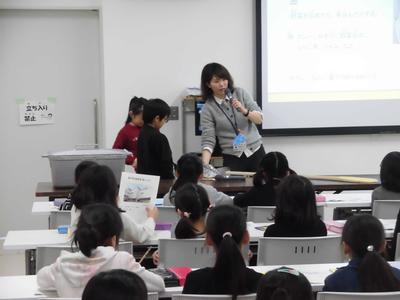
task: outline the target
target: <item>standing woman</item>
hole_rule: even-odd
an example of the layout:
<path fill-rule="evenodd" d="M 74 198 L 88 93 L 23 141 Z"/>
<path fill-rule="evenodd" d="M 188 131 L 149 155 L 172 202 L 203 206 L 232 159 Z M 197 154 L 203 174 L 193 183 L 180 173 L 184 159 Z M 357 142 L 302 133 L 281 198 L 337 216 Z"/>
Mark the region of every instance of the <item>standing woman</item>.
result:
<path fill-rule="evenodd" d="M 220 64 L 216 63 L 209 63 L 203 69 L 201 77 L 201 88 L 203 98 L 206 102 L 202 110 L 201 117 L 202 139 L 202 156 L 203 164 L 208 165 L 216 142 L 217 137 L 223 154 L 224 165 L 235 171 L 256 171 L 260 161 L 265 154 L 261 137 L 256 126 L 262 123 L 262 112 L 258 105 L 246 91 L 238 87 L 234 87 L 233 80 L 228 70 Z"/>
<path fill-rule="evenodd" d="M 132 155 L 127 156 L 125 161 L 126 165 L 131 165 L 136 169 L 137 159 L 136 161 L 137 153 L 137 143 L 140 132 L 143 125 L 143 107 L 146 100 L 145 98 L 137 97 L 133 97 L 130 102 L 129 107 L 128 115 L 126 120 L 125 125 L 119 132 L 113 145 L 113 149 L 125 149 L 131 152 Z"/>

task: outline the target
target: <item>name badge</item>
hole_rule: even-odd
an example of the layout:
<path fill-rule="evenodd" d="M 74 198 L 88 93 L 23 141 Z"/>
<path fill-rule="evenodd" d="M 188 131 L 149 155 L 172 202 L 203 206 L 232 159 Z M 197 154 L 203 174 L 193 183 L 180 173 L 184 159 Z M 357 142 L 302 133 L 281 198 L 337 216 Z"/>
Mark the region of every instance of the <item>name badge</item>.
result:
<path fill-rule="evenodd" d="M 233 141 L 233 150 L 237 152 L 242 152 L 246 150 L 246 138 L 243 134 L 239 133 L 235 138 Z"/>

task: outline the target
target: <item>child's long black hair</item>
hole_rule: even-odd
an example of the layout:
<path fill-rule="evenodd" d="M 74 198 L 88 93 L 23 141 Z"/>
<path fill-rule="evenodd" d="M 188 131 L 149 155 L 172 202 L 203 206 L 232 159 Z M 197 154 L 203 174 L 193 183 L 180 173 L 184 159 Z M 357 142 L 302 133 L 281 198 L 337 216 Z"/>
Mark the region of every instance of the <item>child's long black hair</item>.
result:
<path fill-rule="evenodd" d="M 144 104 L 145 104 L 147 100 L 144 98 L 134 96 L 130 101 L 128 114 L 126 122 L 126 124 L 130 123 L 132 120 L 131 114 L 130 114 L 131 112 L 133 116 L 142 113 L 143 111 Z"/>
<path fill-rule="evenodd" d="M 193 153 L 188 153 L 181 156 L 178 160 L 176 170 L 178 177 L 171 188 L 169 195 L 170 201 L 174 205 L 174 198 L 177 191 L 180 187 L 187 183 L 197 184 L 199 178 L 203 173 L 203 167 L 202 162 L 200 158 L 197 154 Z"/>
<path fill-rule="evenodd" d="M 358 273 L 360 288 L 361 292 L 383 292 L 396 291 L 400 290 L 400 282 L 393 273 L 390 266 L 382 256 L 381 254 L 384 250 L 385 242 L 385 237 L 383 225 L 378 219 L 373 216 L 364 214 L 349 218 L 345 224 L 342 235 L 342 240 L 347 244 L 351 251 L 352 258 L 362 259 L 358 269 Z"/>
<path fill-rule="evenodd" d="M 246 220 L 240 208 L 234 206 L 222 205 L 212 209 L 207 218 L 206 227 L 207 237 L 211 239 L 216 248 L 217 254 L 216 260 L 214 268 L 217 288 L 219 294 L 231 294 L 235 300 L 238 295 L 250 293 L 247 289 L 246 284 L 246 265 L 240 248 L 243 238 L 246 233 Z"/>
<path fill-rule="evenodd" d="M 175 234 L 176 238 L 181 239 L 195 238 L 199 236 L 203 232 L 199 232 L 194 228 L 193 223 L 196 222 L 202 218 L 205 218 L 207 211 L 210 205 L 208 195 L 204 188 L 196 184 L 191 183 L 187 183 L 180 188 L 176 193 L 175 200 L 175 208 L 180 215 L 180 219 L 176 226 L 175 230 Z"/>
<path fill-rule="evenodd" d="M 95 203 L 106 203 L 111 205 L 117 207 L 116 201 L 118 193 L 118 186 L 114 174 L 110 168 L 104 165 L 95 165 L 83 171 L 76 187 L 71 195 L 71 200 L 77 209 L 81 209 L 88 204 Z"/>
<path fill-rule="evenodd" d="M 381 163 L 380 176 L 382 186 L 386 189 L 390 191 L 396 192 L 400 192 L 400 152 L 394 151 L 387 154 L 383 159 Z"/>
<path fill-rule="evenodd" d="M 270 152 L 265 155 L 262 159 L 260 163 L 257 171 L 253 178 L 254 186 L 260 186 L 266 184 L 275 185 L 279 183 L 281 179 L 288 175 L 288 174 L 294 172 L 290 170 L 288 161 L 286 157 L 283 153 L 274 151 L 275 152 Z"/>
<path fill-rule="evenodd" d="M 317 215 L 315 193 L 312 183 L 307 178 L 296 175 L 289 175 L 283 179 L 278 188 L 277 205 L 274 218 L 275 223 L 294 224 L 301 226 L 312 226 L 321 218 Z"/>
<path fill-rule="evenodd" d="M 100 204 L 90 204 L 85 206 L 82 210 L 74 235 L 73 241 L 80 250 L 85 256 L 90 257 L 93 250 L 100 246 L 109 246 L 112 239 L 115 235 L 117 244 L 118 246 L 119 237 L 123 229 L 123 224 L 118 210 L 111 205 L 99 203 Z"/>

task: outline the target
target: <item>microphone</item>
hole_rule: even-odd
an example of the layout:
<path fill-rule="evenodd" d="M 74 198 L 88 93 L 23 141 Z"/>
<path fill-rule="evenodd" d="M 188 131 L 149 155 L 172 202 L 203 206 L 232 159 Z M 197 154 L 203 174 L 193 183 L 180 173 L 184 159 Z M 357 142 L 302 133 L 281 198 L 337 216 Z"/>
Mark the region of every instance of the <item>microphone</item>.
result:
<path fill-rule="evenodd" d="M 233 95 L 230 89 L 228 87 L 225 91 L 226 96 L 231 105 L 232 105 L 233 97 Z M 238 112 L 240 112 L 242 111 L 238 108 L 236 108 L 237 113 Z"/>

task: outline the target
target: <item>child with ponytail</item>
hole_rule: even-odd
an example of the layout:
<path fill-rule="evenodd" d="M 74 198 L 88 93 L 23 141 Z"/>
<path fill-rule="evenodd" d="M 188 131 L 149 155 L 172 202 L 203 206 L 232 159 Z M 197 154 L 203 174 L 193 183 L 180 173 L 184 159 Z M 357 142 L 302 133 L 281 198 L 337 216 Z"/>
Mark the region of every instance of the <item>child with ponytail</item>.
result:
<path fill-rule="evenodd" d="M 143 107 L 147 99 L 140 97 L 133 97 L 130 102 L 129 107 L 127 119 L 123 128 L 119 132 L 114 142 L 113 149 L 125 149 L 131 152 L 133 154 L 127 156 L 125 161 L 126 165 L 132 165 L 135 169 L 137 165 L 137 144 L 139 135 L 144 122 L 143 121 Z"/>
<path fill-rule="evenodd" d="M 201 186 L 196 184 L 188 183 L 180 188 L 176 194 L 175 199 L 175 208 L 180 218 L 174 230 L 175 237 L 179 239 L 186 239 L 204 237 L 205 231 L 205 221 L 206 215 L 210 207 L 210 202 L 206 190 Z"/>
<path fill-rule="evenodd" d="M 241 250 L 242 246 L 249 243 L 249 234 L 246 228 L 246 220 L 240 208 L 233 206 L 224 205 L 215 207 L 211 210 L 207 218 L 206 225 L 206 243 L 214 247 L 216 254 L 216 259 L 214 267 L 210 268 L 203 268 L 189 273 L 186 279 L 183 291 L 184 294 L 230 294 L 234 300 L 239 295 L 255 293 L 257 288 L 258 282 L 262 275 L 251 269 L 247 268 Z"/>
<path fill-rule="evenodd" d="M 390 266 L 382 256 L 385 250 L 386 244 L 384 230 L 382 223 L 376 218 L 370 215 L 358 215 L 348 219 L 343 229 L 342 238 L 344 253 L 349 256 L 351 260 L 348 265 L 339 269 L 325 279 L 325 283 L 324 290 L 338 292 L 379 292 L 400 291 L 400 270 Z"/>
<path fill-rule="evenodd" d="M 81 297 L 84 288 L 88 281 L 95 275 L 103 271 L 114 269 L 124 269 L 135 273 L 143 279 L 149 291 L 163 291 L 165 287 L 163 279 L 159 276 L 144 269 L 140 264 L 136 262 L 134 257 L 129 253 L 117 250 L 119 238 L 123 228 L 123 224 L 118 210 L 113 206 L 106 204 L 89 204 L 83 208 L 74 234 L 73 241 L 80 251 L 71 253 L 64 250 L 53 265 L 46 266 L 39 271 L 37 275 L 37 281 L 40 288 L 46 290 L 53 289 L 57 290 L 59 297 L 66 298 Z"/>
<path fill-rule="evenodd" d="M 204 188 L 197 184 L 187 183 L 180 188 L 175 197 L 175 208 L 180 218 L 178 222 L 173 230 L 171 235 L 178 239 L 182 239 L 203 238 L 205 234 L 205 223 L 206 215 L 210 208 L 210 204 L 207 193 Z M 158 266 L 159 260 L 159 254 L 158 250 L 153 253 L 153 263 Z"/>
<path fill-rule="evenodd" d="M 234 204 L 241 207 L 254 206 L 276 206 L 276 188 L 283 178 L 291 174 L 295 174 L 295 172 L 290 169 L 288 161 L 285 155 L 280 152 L 269 152 L 263 157 L 253 178 L 253 187 L 248 192 L 237 194 L 234 198 Z"/>
<path fill-rule="evenodd" d="M 197 154 L 193 153 L 188 153 L 181 156 L 177 162 L 176 173 L 177 178 L 175 182 L 169 191 L 164 197 L 164 205 L 174 205 L 175 197 L 176 193 L 180 187 L 187 183 L 198 184 L 207 191 L 208 197 L 212 205 L 232 204 L 233 202 L 231 198 L 227 195 L 223 193 L 218 191 L 212 186 L 207 184 L 199 183 L 198 182 L 201 178 L 203 174 L 203 166 L 202 162 L 200 158 Z"/>

